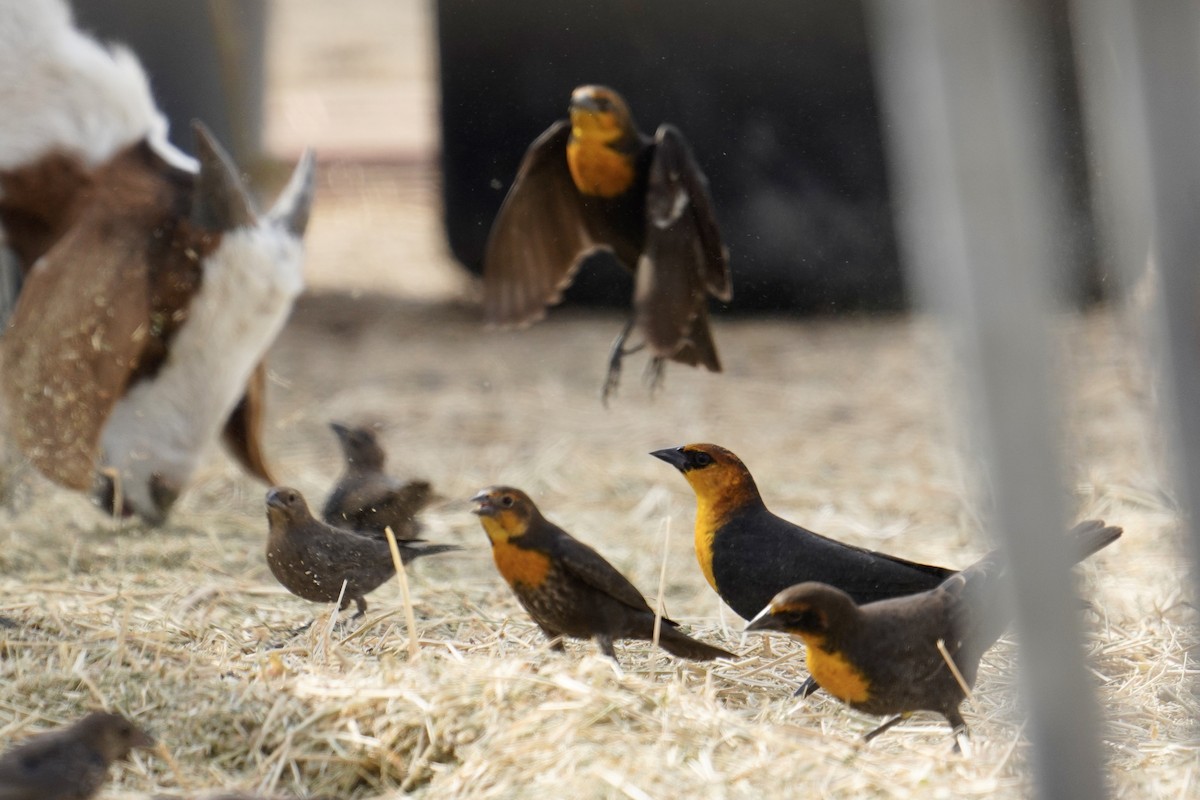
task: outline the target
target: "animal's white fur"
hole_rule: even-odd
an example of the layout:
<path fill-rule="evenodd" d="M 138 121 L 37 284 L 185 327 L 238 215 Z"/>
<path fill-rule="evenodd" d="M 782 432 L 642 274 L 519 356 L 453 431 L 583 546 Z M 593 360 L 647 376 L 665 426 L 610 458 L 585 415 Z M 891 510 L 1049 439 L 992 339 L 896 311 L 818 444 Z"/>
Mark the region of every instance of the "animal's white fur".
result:
<path fill-rule="evenodd" d="M 295 298 L 302 289 L 303 242 L 266 216 L 254 227 L 226 232 L 218 249 L 205 260 L 203 282 L 188 307 L 188 318 L 176 334 L 164 364 L 154 379 L 138 383 L 116 404 L 102 435 L 102 461 L 119 470 L 124 501 L 143 515 L 153 518 L 156 510 L 149 492 L 149 480 L 156 473 L 180 490 L 185 487 L 209 444 L 218 436 L 228 416 L 244 391 L 249 377 L 285 323 Z"/>
<path fill-rule="evenodd" d="M 74 27 L 71 10 L 63 0 L 0 0 L 0 169 L 15 169 L 56 151 L 78 154 L 89 167 L 102 163 L 119 150 L 144 138 L 172 164 L 194 171 L 196 162 L 167 143 L 167 122 L 154 103 L 145 73 L 134 55 L 123 46 L 104 46 Z"/>

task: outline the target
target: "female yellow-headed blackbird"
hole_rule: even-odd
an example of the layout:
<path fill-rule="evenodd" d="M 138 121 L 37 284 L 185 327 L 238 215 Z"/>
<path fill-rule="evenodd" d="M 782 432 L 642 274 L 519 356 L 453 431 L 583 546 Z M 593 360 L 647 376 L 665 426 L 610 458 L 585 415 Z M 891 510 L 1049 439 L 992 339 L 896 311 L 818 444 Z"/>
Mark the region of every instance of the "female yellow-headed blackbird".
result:
<path fill-rule="evenodd" d="M 612 88 L 583 85 L 572 92 L 568 119 L 556 122 L 532 143 L 493 225 L 484 259 L 485 316 L 490 324 L 525 325 L 544 317 L 546 306 L 558 302 L 582 260 L 597 250 L 608 249 L 636 276 L 632 318 L 615 341 L 603 393 L 605 398 L 616 388 L 622 356 L 640 349 L 624 347 L 631 329 L 637 327 L 652 355 L 649 376 L 657 383 L 665 359 L 721 371 L 708 320 L 707 295 L 728 301 L 732 292 L 726 252 L 722 244 L 705 179 L 680 132 L 669 124 L 660 125 L 653 139 L 639 132 L 624 100 Z"/>
<path fill-rule="evenodd" d="M 364 427 L 349 427 L 333 421 L 330 426 L 337 436 L 345 458 L 345 469 L 327 500 L 322 513 L 324 520 L 333 526 L 368 533 L 381 534 L 389 525 L 398 541 L 418 541 L 421 526 L 415 516 L 430 502 L 432 490 L 428 481 L 418 480 L 402 482 L 384 472 L 386 454 L 372 429 Z"/>
<path fill-rule="evenodd" d="M 387 541 L 382 538 L 333 527 L 313 518 L 303 497 L 297 490 L 286 487 L 274 487 L 265 494 L 269 531 L 266 555 L 270 571 L 287 590 L 304 599 L 316 602 L 335 602 L 341 597 L 340 611 L 346 609 L 352 600 L 357 606 L 356 618 L 364 615 L 368 606 L 363 597 L 394 575 L 395 569 Z M 397 541 L 399 552 L 405 564 L 420 556 L 462 549 L 453 545 L 424 545 Z"/>
<path fill-rule="evenodd" d="M 597 552 L 544 518 L 527 494 L 509 487 L 499 486 L 484 489 L 472 498 L 484 529 L 490 540 L 497 568 L 540 629 L 561 649 L 561 637 L 595 639 L 603 653 L 616 660 L 613 644 L 614 639 L 652 640 L 655 614 L 639 591 Z M 665 650 L 679 657 L 695 660 L 736 657 L 727 651 L 695 640 L 677 630 L 677 623 L 664 617 L 661 621 L 659 643 Z"/>
<path fill-rule="evenodd" d="M 95 795 L 107 779 L 109 767 L 113 762 L 123 759 L 135 748 L 150 748 L 155 741 L 146 733 L 118 714 L 94 712 L 67 728 L 35 736 L 0 756 L 0 800 L 85 800 Z"/>
<path fill-rule="evenodd" d="M 829 584 L 847 593 L 858 604 L 933 589 L 955 571 L 913 562 L 829 539 L 774 515 L 767 509 L 748 469 L 734 453 L 713 444 L 692 444 L 651 453 L 680 470 L 698 498 L 694 537 L 698 563 L 709 584 L 734 611 L 745 619 L 753 618 L 780 590 L 809 580 Z"/>
<path fill-rule="evenodd" d="M 866 735 L 869 740 L 918 710 L 941 712 L 956 733 L 967 729 L 958 708 L 965 695 L 936 644 L 941 640 L 967 686 L 973 686 L 982 654 L 1001 636 L 1009 621 L 1000 601 L 1001 558 L 995 550 L 974 565 L 950 577 L 931 591 L 859 605 L 845 592 L 822 583 L 808 582 L 791 587 L 778 594 L 747 626 L 747 631 L 783 631 L 801 638 L 805 643 L 808 669 L 822 688 L 857 710 L 878 715 L 898 715 Z M 1116 540 L 1123 531 L 1117 527 L 1106 527 L 1102 521 L 1092 520 L 1081 522 L 1069 533 L 1079 561 Z"/>

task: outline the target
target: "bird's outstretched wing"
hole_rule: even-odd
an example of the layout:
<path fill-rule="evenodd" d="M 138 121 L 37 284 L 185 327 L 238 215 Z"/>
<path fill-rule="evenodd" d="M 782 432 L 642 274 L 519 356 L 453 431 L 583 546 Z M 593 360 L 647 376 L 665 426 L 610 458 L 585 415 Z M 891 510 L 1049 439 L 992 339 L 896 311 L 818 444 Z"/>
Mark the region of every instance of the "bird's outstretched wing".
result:
<path fill-rule="evenodd" d="M 723 249 L 705 178 L 696 164 L 682 135 L 671 125 L 661 125 L 657 132 L 647 185 L 645 243 L 636 271 L 634 303 L 636 324 L 657 356 L 720 371 L 720 365 L 708 326 L 706 303 L 708 294 L 725 301 L 732 297 L 727 255 Z"/>
<path fill-rule="evenodd" d="M 579 265 L 586 257 L 602 247 L 591 238 L 584 221 L 580 196 L 574 185 L 567 163 L 566 149 L 571 130 L 569 122 L 561 119 L 538 137 L 529 147 L 490 232 L 484 260 L 484 305 L 486 322 L 495 325 L 528 325 L 544 316 L 546 307 L 560 301 L 564 290 L 569 286 Z"/>

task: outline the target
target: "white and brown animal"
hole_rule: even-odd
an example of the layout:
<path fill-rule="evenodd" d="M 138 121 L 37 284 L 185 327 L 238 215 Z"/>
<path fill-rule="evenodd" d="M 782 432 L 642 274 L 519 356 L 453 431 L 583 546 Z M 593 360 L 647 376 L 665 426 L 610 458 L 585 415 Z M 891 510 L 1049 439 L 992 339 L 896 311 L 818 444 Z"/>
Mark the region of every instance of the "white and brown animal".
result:
<path fill-rule="evenodd" d="M 103 46 L 74 27 L 69 7 L 60 0 L 0 0 L 0 261 L 7 261 L 11 286 L 22 284 L 0 343 L 0 376 L 12 438 L 37 469 L 64 487 L 93 492 L 112 513 L 136 513 L 151 522 L 161 522 L 209 447 L 220 435 L 246 470 L 268 483 L 275 483 L 261 447 L 266 352 L 283 326 L 302 287 L 303 236 L 313 193 L 313 158 L 307 152 L 270 212 L 258 214 L 234 165 L 201 124 L 195 125 L 197 160 L 168 144 L 165 119 L 155 106 L 146 77 L 135 57 L 121 46 Z"/>

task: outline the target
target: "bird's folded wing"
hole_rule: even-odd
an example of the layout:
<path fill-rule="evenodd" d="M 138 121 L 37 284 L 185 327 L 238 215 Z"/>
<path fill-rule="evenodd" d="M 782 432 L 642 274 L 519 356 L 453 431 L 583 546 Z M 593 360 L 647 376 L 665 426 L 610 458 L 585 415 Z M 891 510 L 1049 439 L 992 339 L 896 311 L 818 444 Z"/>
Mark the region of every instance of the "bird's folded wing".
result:
<path fill-rule="evenodd" d="M 708 327 L 706 302 L 709 293 L 726 300 L 730 296 L 727 264 L 703 177 L 692 160 L 686 144 L 675 129 L 666 125 L 659 128 L 647 183 L 645 244 L 636 269 L 634 301 L 636 325 L 656 355 L 692 365 L 702 364 L 715 371 L 721 369 Z"/>
<path fill-rule="evenodd" d="M 582 260 L 601 247 L 590 237 L 584 222 L 580 197 L 571 177 L 565 154 L 571 124 L 561 119 L 533 142 L 527 151 L 514 182 L 493 224 L 485 252 L 484 269 L 484 303 L 486 322 L 495 325 L 523 325 L 532 323 L 544 316 L 546 306 L 558 303 Z"/>
<path fill-rule="evenodd" d="M 557 560 L 567 572 L 591 586 L 635 610 L 653 613 L 644 597 L 631 582 L 597 552 L 587 545 L 572 538 L 564 536 L 557 540 L 555 553 Z"/>

